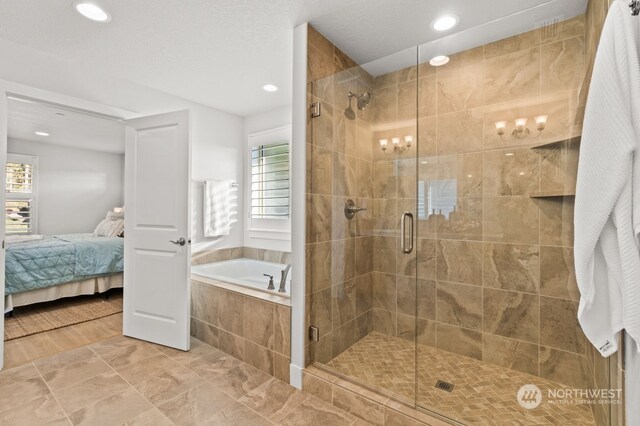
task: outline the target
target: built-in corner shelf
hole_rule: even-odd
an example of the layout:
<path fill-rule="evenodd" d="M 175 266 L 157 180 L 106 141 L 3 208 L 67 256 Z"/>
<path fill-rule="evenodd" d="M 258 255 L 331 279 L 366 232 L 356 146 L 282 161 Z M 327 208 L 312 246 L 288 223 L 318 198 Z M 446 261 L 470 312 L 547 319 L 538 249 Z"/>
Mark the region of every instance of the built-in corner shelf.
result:
<path fill-rule="evenodd" d="M 566 197 L 571 197 L 575 196 L 575 192 L 566 191 L 538 191 L 528 194 L 532 198 L 545 198 Z"/>
<path fill-rule="evenodd" d="M 569 145 L 575 145 L 580 143 L 581 137 L 577 136 L 569 139 L 564 139 L 548 142 L 543 143 L 529 147 L 532 149 L 547 148 L 552 148 L 560 145 L 566 143 Z"/>

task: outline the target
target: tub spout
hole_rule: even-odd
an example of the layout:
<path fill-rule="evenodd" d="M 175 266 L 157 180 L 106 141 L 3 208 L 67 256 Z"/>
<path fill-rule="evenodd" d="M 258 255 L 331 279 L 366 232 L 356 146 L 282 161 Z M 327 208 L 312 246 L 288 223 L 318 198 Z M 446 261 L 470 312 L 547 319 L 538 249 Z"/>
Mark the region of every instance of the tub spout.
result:
<path fill-rule="evenodd" d="M 281 279 L 279 288 L 278 292 L 283 293 L 287 292 L 285 287 L 287 277 L 292 265 L 288 264 L 285 269 L 281 271 Z"/>

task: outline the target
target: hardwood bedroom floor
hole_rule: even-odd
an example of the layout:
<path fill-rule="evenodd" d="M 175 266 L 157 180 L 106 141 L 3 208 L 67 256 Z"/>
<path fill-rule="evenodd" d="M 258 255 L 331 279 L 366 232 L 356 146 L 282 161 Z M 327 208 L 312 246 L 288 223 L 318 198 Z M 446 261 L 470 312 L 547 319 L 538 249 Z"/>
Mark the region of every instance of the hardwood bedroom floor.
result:
<path fill-rule="evenodd" d="M 122 313 L 82 323 L 16 339 L 5 342 L 5 368 L 10 368 L 28 363 L 38 359 L 51 356 L 55 354 L 99 342 L 122 334 Z M 109 302 L 122 304 L 122 292 L 110 295 Z"/>

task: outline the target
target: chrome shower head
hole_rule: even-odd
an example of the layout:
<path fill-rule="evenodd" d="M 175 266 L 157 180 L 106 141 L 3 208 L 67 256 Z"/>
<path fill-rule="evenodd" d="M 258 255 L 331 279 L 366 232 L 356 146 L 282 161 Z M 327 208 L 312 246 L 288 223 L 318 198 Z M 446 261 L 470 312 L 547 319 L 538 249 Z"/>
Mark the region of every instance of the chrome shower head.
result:
<path fill-rule="evenodd" d="M 359 110 L 364 110 L 368 105 L 371 99 L 371 95 L 370 92 L 364 92 L 363 94 L 359 95 L 356 94 L 352 92 L 348 92 L 348 97 L 350 102 L 352 97 L 354 97 L 357 99 L 357 106 Z"/>

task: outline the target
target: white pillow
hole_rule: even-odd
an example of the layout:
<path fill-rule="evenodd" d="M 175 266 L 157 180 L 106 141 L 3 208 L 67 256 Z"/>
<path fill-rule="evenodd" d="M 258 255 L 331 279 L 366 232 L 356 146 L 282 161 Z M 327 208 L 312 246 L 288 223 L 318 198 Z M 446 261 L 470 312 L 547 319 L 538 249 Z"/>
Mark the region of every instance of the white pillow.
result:
<path fill-rule="evenodd" d="M 124 220 L 112 220 L 104 219 L 99 223 L 94 231 L 94 236 L 113 237 L 117 237 L 121 235 L 124 231 Z"/>
<path fill-rule="evenodd" d="M 114 212 L 110 210 L 109 210 L 106 215 L 106 219 L 109 220 L 120 220 L 124 219 L 124 212 Z"/>

